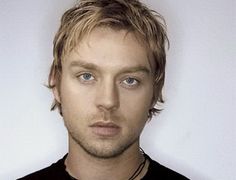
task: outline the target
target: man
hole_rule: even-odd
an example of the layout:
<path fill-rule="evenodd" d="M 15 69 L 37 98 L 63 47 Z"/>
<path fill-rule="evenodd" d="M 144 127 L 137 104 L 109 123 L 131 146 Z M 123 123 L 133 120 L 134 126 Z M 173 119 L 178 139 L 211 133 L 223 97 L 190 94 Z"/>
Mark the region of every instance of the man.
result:
<path fill-rule="evenodd" d="M 165 51 L 165 46 L 168 41 L 164 27 L 161 23 L 162 17 L 150 10 L 137 0 L 81 0 L 76 6 L 70 9 L 63 15 L 60 28 L 54 39 L 54 58 L 49 77 L 49 86 L 53 92 L 55 100 L 52 109 L 58 108 L 68 131 L 69 141 L 69 152 L 60 160 L 49 167 L 27 176 L 21 179 L 55 179 L 108 180 L 167 179 L 188 179 L 183 176 L 161 165 L 153 160 L 141 150 L 139 142 L 140 135 L 146 123 L 156 113 L 161 110 L 154 107 L 159 103 L 163 103 L 162 92 L 164 81 L 166 56 Z"/>

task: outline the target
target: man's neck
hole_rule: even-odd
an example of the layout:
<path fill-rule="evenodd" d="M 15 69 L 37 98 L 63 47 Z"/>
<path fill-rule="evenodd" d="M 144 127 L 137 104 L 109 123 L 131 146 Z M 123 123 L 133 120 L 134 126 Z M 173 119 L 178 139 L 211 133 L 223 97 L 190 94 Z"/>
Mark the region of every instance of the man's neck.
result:
<path fill-rule="evenodd" d="M 69 140 L 69 152 L 67 157 L 65 161 L 66 171 L 72 176 L 77 179 L 95 180 L 108 180 L 112 179 L 121 180 L 128 180 L 133 174 L 137 169 L 139 165 L 143 162 L 144 158 L 142 154 L 139 149 L 139 143 L 138 141 L 131 145 L 127 150 L 117 157 L 104 159 L 92 156 L 86 152 L 76 143 L 73 140 Z M 136 179 L 139 179 L 145 175 L 147 171 L 148 167 L 148 161 L 139 175 Z"/>

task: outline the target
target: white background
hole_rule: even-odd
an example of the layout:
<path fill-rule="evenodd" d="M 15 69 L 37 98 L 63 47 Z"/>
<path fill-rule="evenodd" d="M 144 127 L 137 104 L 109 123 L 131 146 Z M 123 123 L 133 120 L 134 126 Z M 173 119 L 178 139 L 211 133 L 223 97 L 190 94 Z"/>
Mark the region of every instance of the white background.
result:
<path fill-rule="evenodd" d="M 165 110 L 148 124 L 142 136 L 142 146 L 144 150 L 159 162 L 181 173 L 192 179 L 232 180 L 236 178 L 236 120 L 235 116 L 236 108 L 235 98 L 236 94 L 235 31 L 235 2 L 231 0 L 206 0 L 202 1 L 190 0 L 180 0 L 176 1 L 168 0 L 145 0 L 149 6 L 158 11 L 166 18 L 171 47 L 168 53 L 167 74 L 165 90 Z M 47 76 L 52 58 L 52 43 L 53 37 L 59 25 L 61 14 L 75 2 L 71 0 L 0 0 L 0 180 L 14 179 L 49 165 L 63 156 L 67 151 L 67 135 L 62 121 L 58 113 L 49 111 L 52 98 L 52 94 L 44 85 L 47 81 Z"/>

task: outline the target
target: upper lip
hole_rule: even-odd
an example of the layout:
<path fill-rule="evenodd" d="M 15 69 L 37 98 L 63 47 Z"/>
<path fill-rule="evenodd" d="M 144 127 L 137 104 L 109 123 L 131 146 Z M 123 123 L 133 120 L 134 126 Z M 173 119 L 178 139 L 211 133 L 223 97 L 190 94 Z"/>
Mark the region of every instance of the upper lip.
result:
<path fill-rule="evenodd" d="M 112 122 L 95 122 L 97 123 L 93 123 L 93 124 L 89 126 L 92 127 L 100 127 L 115 128 L 119 128 L 119 126 Z"/>

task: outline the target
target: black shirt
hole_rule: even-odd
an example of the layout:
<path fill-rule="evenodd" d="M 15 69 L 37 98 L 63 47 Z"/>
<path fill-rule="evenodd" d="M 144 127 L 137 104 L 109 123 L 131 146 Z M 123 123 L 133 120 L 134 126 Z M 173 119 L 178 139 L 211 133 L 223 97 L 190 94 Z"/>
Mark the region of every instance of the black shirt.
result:
<path fill-rule="evenodd" d="M 65 169 L 66 169 L 64 162 L 66 158 L 66 154 L 64 157 L 55 163 L 48 167 L 28 175 L 22 178 L 18 179 L 19 180 L 69 180 L 74 179 L 68 173 Z M 176 172 L 163 166 L 150 158 L 148 155 L 144 154 L 147 159 L 148 159 L 150 163 L 146 175 L 141 179 L 144 180 L 154 180 L 158 179 L 165 180 L 185 180 L 189 179 Z"/>

